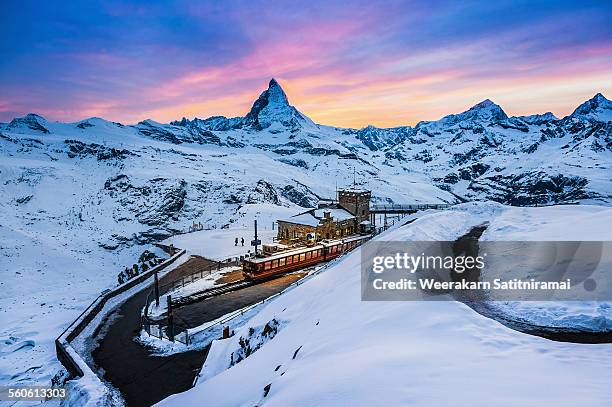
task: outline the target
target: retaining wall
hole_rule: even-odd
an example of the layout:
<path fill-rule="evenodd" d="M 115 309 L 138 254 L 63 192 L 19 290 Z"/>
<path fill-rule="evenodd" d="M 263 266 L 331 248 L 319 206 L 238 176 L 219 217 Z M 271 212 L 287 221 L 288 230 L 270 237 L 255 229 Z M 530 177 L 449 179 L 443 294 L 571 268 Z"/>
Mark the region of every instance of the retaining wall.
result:
<path fill-rule="evenodd" d="M 87 377 L 90 385 L 106 387 L 102 381 L 91 369 L 80 355 L 75 350 L 70 343 L 98 316 L 103 309 L 105 304 L 112 298 L 143 282 L 153 275 L 157 271 L 161 271 L 173 263 L 187 251 L 181 249 L 179 252 L 162 263 L 131 279 L 119 286 L 111 290 L 106 290 L 91 303 L 64 331 L 55 341 L 56 353 L 58 359 L 67 370 L 72 378 L 81 377 Z M 88 404 L 98 404 L 92 400 L 88 400 Z M 104 390 L 98 394 L 105 394 Z"/>

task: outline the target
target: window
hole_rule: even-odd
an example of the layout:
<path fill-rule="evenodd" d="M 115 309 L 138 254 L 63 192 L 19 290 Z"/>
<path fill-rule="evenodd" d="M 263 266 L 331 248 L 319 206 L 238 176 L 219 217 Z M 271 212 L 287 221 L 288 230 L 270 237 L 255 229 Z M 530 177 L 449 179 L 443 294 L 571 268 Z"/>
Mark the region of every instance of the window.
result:
<path fill-rule="evenodd" d="M 277 268 L 278 266 L 278 260 L 274 260 L 273 262 L 272 260 L 272 268 Z"/>
<path fill-rule="evenodd" d="M 286 262 L 287 265 L 291 265 L 292 263 L 293 258 L 294 257 L 291 256 L 287 257 Z"/>
<path fill-rule="evenodd" d="M 312 256 L 312 253 L 311 252 L 307 252 L 306 255 L 306 260 L 310 260 Z"/>
<path fill-rule="evenodd" d="M 265 263 L 265 270 L 269 270 L 271 265 L 271 263 L 272 262 L 268 261 L 266 262 Z"/>
<path fill-rule="evenodd" d="M 299 255 L 294 255 L 293 257 L 293 261 L 294 263 L 298 263 L 299 261 Z"/>
<path fill-rule="evenodd" d="M 300 261 L 304 261 L 306 257 L 306 255 L 307 254 L 303 253 L 301 254 L 300 255 Z"/>
<path fill-rule="evenodd" d="M 284 266 L 286 261 L 286 260 L 287 259 L 283 258 L 279 260 L 279 266 Z"/>

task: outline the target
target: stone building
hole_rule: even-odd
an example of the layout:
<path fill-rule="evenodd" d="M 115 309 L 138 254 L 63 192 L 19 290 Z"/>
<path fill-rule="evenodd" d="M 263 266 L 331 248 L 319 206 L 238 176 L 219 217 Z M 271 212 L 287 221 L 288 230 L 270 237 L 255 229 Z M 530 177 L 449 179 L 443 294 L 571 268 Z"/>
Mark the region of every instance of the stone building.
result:
<path fill-rule="evenodd" d="M 369 231 L 369 204 L 372 192 L 361 190 L 338 190 L 337 197 L 337 202 L 329 203 L 321 203 L 318 208 L 306 211 L 285 219 L 278 219 L 278 233 L 277 238 L 279 242 L 291 244 L 296 243 L 305 243 L 309 241 L 317 241 L 325 239 L 334 239 Z"/>

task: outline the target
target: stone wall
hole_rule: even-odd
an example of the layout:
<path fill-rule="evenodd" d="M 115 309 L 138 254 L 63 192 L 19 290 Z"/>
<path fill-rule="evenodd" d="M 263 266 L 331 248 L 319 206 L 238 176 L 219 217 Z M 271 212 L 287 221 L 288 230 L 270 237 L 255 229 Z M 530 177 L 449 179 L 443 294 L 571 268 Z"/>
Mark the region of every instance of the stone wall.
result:
<path fill-rule="evenodd" d="M 340 190 L 338 193 L 338 201 L 339 205 L 357 217 L 357 223 L 368 219 L 369 215 L 369 207 L 371 196 L 371 191 L 360 191 Z"/>
<path fill-rule="evenodd" d="M 278 223 L 278 229 L 277 240 L 286 242 L 297 241 L 305 241 L 308 233 L 313 233 L 316 231 L 315 227 L 310 226 L 306 225 L 301 225 L 283 221 L 279 220 Z"/>
<path fill-rule="evenodd" d="M 316 233 L 317 240 L 328 239 L 334 239 L 354 234 L 358 231 L 355 219 L 351 219 L 337 222 L 333 220 L 328 221 L 324 221 L 316 227 L 296 224 L 279 220 L 278 223 L 278 233 L 277 238 L 280 242 L 287 243 L 306 242 L 306 237 L 308 233 Z"/>

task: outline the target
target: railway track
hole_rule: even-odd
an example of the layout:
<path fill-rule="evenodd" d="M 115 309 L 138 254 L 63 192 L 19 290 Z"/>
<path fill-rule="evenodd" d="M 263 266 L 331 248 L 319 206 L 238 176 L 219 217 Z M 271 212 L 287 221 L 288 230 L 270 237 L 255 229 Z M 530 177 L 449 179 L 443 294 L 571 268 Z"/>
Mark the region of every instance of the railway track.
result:
<path fill-rule="evenodd" d="M 178 298 L 175 300 L 173 300 L 173 305 L 176 305 L 178 307 L 190 304 L 204 300 L 208 298 L 224 294 L 241 289 L 257 284 L 264 281 L 258 281 L 242 280 L 235 282 L 226 284 L 222 286 L 209 289 L 183 297 Z"/>
<path fill-rule="evenodd" d="M 222 286 L 209 289 L 173 300 L 173 305 L 180 307 L 198 302 L 217 296 L 267 282 L 284 277 L 292 273 L 286 273 L 282 274 L 276 275 L 263 279 L 253 280 L 243 280 L 226 284 Z M 312 266 L 299 271 L 300 272 L 306 273 L 312 269 Z"/>

